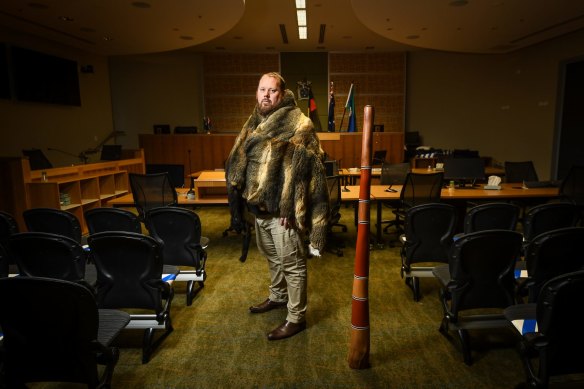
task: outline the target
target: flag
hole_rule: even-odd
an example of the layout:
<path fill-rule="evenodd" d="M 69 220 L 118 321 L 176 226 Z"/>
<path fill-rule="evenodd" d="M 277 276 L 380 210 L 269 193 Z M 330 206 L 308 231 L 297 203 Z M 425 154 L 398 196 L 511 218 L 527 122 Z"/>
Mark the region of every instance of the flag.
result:
<path fill-rule="evenodd" d="M 317 108 L 314 96 L 313 95 L 312 90 L 313 89 L 309 88 L 309 96 L 308 103 L 309 117 L 313 123 L 314 127 L 317 132 L 322 130 L 322 129 L 319 117 L 317 112 Z"/>
<path fill-rule="evenodd" d="M 333 84 L 331 81 L 330 102 L 329 100 L 328 115 L 328 131 L 331 132 L 335 132 L 335 101 L 333 89 Z"/>
<path fill-rule="evenodd" d="M 357 131 L 356 120 L 355 104 L 354 99 L 354 91 L 353 84 L 351 84 L 347 100 L 345 107 L 345 109 L 349 111 L 349 122 L 347 130 L 347 132 L 353 132 Z"/>

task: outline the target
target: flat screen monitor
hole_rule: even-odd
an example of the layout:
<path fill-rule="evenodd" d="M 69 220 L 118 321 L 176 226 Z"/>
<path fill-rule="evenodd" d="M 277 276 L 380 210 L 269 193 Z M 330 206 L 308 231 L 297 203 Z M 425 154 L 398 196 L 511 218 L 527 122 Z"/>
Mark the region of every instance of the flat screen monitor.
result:
<path fill-rule="evenodd" d="M 104 161 L 111 161 L 120 160 L 121 158 L 122 149 L 122 145 L 103 145 L 101 151 L 101 155 L 100 159 Z"/>
<path fill-rule="evenodd" d="M 385 160 L 387 155 L 387 150 L 377 150 L 376 152 L 375 150 L 372 159 L 372 164 L 375 165 L 379 165 L 386 161 Z"/>
<path fill-rule="evenodd" d="M 448 158 L 444 160 L 444 181 L 454 181 L 457 186 L 462 188 L 465 187 L 471 187 L 475 186 L 477 181 L 485 180 L 485 171 L 484 160 L 481 158 Z"/>
<path fill-rule="evenodd" d="M 24 156 L 28 157 L 30 165 L 31 170 L 36 170 L 47 169 L 52 168 L 52 164 L 47 158 L 43 152 L 39 149 L 23 149 L 22 152 Z"/>
<path fill-rule="evenodd" d="M 173 187 L 177 188 L 184 187 L 185 182 L 184 165 L 176 164 L 146 164 L 146 173 L 149 174 L 167 172 L 169 176 L 169 179 Z"/>

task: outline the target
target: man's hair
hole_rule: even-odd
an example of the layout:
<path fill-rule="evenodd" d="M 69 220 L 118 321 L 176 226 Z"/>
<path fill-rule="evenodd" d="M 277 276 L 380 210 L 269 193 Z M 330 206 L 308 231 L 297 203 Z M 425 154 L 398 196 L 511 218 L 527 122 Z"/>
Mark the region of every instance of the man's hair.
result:
<path fill-rule="evenodd" d="M 282 91 L 285 91 L 286 89 L 286 82 L 284 78 L 277 72 L 268 72 L 270 73 L 266 73 L 262 76 L 266 76 L 274 78 L 278 80 L 279 86 Z"/>

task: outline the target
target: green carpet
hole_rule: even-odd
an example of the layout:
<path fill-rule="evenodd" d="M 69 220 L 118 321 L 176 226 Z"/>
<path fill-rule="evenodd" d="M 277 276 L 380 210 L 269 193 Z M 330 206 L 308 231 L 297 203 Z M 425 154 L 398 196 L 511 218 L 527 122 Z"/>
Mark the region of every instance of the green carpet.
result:
<path fill-rule="evenodd" d="M 174 331 L 163 341 L 147 364 L 141 364 L 141 331 L 125 331 L 119 340 L 122 355 L 114 373 L 113 388 L 307 388 L 512 388 L 524 380 L 523 368 L 515 346 L 513 333 L 509 330 L 471 333 L 474 364 L 470 366 L 464 365 L 457 341 L 451 342 L 438 332 L 442 314 L 438 299 L 438 282 L 430 278 L 421 279 L 421 300 L 414 303 L 411 291 L 400 277 L 399 248 L 376 248 L 370 252 L 370 281 L 369 285 L 371 337 L 370 369 L 357 370 L 350 369 L 347 362 L 351 317 L 351 297 L 356 235 L 352 208 L 342 208 L 342 222 L 348 226 L 348 232 L 334 234 L 346 242 L 343 258 L 331 253 L 309 260 L 308 329 L 292 338 L 268 342 L 266 334 L 285 320 L 286 310 L 275 310 L 262 314 L 249 314 L 248 306 L 265 300 L 269 281 L 266 261 L 259 255 L 253 238 L 248 260 L 240 263 L 241 236 L 233 234 L 223 237 L 222 233 L 228 224 L 228 210 L 225 206 L 196 209 L 203 223 L 203 234 L 210 238 L 207 267 L 208 277 L 204 288 L 189 307 L 185 306 L 184 283 L 175 283 L 176 292 L 172 307 Z"/>

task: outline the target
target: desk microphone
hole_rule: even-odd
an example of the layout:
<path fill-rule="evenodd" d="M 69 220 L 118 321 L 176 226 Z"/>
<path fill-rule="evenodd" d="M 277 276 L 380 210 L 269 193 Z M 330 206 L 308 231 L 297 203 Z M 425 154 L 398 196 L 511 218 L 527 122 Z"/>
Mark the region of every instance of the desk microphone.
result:
<path fill-rule="evenodd" d="M 187 199 L 194 200 L 195 198 L 195 192 L 193 188 L 194 180 L 192 176 L 191 154 L 191 151 L 192 150 L 188 149 L 188 156 L 189 168 L 190 188 L 186 195 Z"/>
<path fill-rule="evenodd" d="M 385 189 L 385 193 L 386 192 L 396 193 L 397 191 L 397 190 L 392 188 L 393 183 L 392 185 L 391 183 L 389 187 Z"/>

